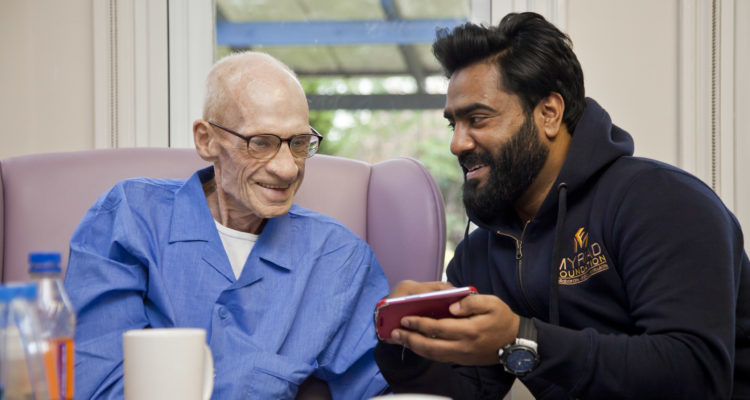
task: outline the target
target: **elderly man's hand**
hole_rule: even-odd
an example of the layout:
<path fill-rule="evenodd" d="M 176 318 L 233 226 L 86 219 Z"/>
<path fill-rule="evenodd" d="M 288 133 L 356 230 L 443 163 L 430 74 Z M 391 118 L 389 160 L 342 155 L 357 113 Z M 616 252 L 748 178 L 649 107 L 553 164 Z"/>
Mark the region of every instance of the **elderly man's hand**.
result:
<path fill-rule="evenodd" d="M 484 365 L 497 364 L 499 360 L 497 354 L 499 348 L 513 341 L 517 336 L 520 318 L 498 297 L 491 295 L 471 295 L 451 305 L 450 310 L 456 318 L 431 319 L 427 317 L 409 316 L 402 319 L 401 324 L 404 329 L 395 329 L 392 333 L 392 338 L 389 343 L 402 344 L 417 354 L 429 359 L 444 362 L 452 362 L 464 365 Z"/>

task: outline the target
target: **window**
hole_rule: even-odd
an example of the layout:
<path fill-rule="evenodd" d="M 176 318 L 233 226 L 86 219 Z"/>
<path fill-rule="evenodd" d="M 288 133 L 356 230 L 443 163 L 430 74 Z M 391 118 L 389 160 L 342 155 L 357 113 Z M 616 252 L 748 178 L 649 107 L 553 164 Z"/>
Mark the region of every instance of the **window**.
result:
<path fill-rule="evenodd" d="M 423 162 L 440 186 L 446 204 L 448 251 L 452 251 L 463 236 L 466 219 L 460 196 L 463 176 L 455 158 L 449 151 L 451 132 L 442 115 L 447 81 L 431 53 L 431 44 L 437 27 L 451 27 L 466 22 L 470 17 L 471 0 L 442 0 L 420 1 L 392 0 L 370 0 L 343 2 L 320 0 L 294 1 L 279 1 L 259 6 L 254 1 L 216 0 L 216 29 L 217 59 L 236 51 L 252 49 L 273 55 L 294 69 L 301 81 L 309 98 L 311 124 L 327 138 L 321 145 L 321 153 L 357 159 L 373 163 L 389 158 L 403 156 L 415 158 Z"/>

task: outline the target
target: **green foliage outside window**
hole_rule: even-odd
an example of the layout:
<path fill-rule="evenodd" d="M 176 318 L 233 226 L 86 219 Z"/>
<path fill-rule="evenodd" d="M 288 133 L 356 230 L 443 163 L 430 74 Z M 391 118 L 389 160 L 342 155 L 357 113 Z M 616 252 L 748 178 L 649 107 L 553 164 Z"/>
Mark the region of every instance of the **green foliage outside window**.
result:
<path fill-rule="evenodd" d="M 462 240 L 466 223 L 466 218 L 461 199 L 461 187 L 463 183 L 463 176 L 455 156 L 450 153 L 449 147 L 452 133 L 442 115 L 442 110 L 402 110 L 396 111 L 374 110 L 360 110 L 354 111 L 340 110 L 310 111 L 310 122 L 325 138 L 321 146 L 320 153 L 362 160 L 371 163 L 394 157 L 412 157 L 423 163 L 436 181 L 442 193 L 445 202 L 447 230 L 446 262 L 450 260 L 455 245 Z M 358 81 L 333 78 L 301 78 L 306 93 L 331 93 L 333 88 L 337 88 L 339 92 L 356 93 Z M 378 81 L 383 79 L 371 79 L 376 82 L 372 87 L 373 92 L 385 91 Z"/>

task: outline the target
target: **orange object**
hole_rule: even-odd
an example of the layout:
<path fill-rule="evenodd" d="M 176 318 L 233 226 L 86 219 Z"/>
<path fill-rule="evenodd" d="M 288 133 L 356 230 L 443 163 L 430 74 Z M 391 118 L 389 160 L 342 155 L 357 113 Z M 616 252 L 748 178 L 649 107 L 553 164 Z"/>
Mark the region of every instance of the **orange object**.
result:
<path fill-rule="evenodd" d="M 46 375 L 49 397 L 50 400 L 73 400 L 74 394 L 74 345 L 73 338 L 54 338 L 49 341 L 49 349 L 44 354 L 45 375 Z"/>

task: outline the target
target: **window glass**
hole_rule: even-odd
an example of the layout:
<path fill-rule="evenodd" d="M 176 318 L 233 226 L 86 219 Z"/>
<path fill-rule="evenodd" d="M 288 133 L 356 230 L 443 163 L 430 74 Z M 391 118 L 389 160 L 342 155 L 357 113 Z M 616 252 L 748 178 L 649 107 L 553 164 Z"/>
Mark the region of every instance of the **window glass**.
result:
<path fill-rule="evenodd" d="M 466 21 L 470 14 L 470 0 L 216 0 L 216 21 L 217 59 L 233 52 L 251 49 L 268 53 L 278 58 L 295 70 L 308 96 L 311 108 L 310 123 L 325 137 L 319 153 L 357 159 L 372 163 L 399 156 L 413 157 L 424 163 L 440 187 L 446 204 L 447 231 L 446 262 L 450 260 L 455 245 L 462 239 L 466 221 L 460 195 L 463 177 L 455 157 L 448 151 L 452 133 L 442 115 L 447 81 L 431 53 L 431 45 L 438 27 L 451 27 Z"/>

